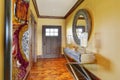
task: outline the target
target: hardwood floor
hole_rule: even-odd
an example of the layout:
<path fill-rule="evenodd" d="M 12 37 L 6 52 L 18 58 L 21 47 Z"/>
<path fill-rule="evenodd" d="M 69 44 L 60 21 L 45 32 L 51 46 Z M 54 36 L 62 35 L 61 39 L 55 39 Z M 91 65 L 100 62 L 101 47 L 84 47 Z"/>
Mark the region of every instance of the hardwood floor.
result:
<path fill-rule="evenodd" d="M 26 80 L 73 80 L 73 78 L 69 71 L 67 69 L 66 64 L 65 66 L 66 62 L 65 58 L 56 58 L 54 59 L 39 59 L 37 63 L 35 63 L 31 70 L 29 76 L 28 74 L 28 79 Z"/>

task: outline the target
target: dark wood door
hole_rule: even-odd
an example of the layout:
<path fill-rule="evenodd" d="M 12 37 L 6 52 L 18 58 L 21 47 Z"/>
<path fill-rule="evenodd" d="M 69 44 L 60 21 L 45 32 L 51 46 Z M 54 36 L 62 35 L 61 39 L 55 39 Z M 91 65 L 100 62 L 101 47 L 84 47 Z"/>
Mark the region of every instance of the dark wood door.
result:
<path fill-rule="evenodd" d="M 43 58 L 56 58 L 61 56 L 61 26 L 43 26 L 42 29 L 42 46 L 43 54 Z"/>

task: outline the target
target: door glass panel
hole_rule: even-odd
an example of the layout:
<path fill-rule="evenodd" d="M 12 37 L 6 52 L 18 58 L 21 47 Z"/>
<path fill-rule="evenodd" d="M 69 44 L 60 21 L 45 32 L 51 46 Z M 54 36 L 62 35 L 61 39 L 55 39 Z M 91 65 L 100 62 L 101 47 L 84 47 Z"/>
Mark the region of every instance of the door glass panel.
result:
<path fill-rule="evenodd" d="M 54 36 L 58 36 L 58 33 L 55 33 Z"/>
<path fill-rule="evenodd" d="M 54 29 L 54 32 L 57 33 L 58 33 L 58 29 Z"/>
<path fill-rule="evenodd" d="M 46 32 L 51 32 L 49 30 L 51 29 L 46 29 Z"/>
<path fill-rule="evenodd" d="M 45 32 L 45 36 L 58 36 L 58 29 L 56 28 L 46 28 Z"/>
<path fill-rule="evenodd" d="M 51 31 L 50 36 L 54 36 L 54 33 L 52 32 Z"/>
<path fill-rule="evenodd" d="M 53 33 L 54 29 L 50 29 L 50 32 Z"/>
<path fill-rule="evenodd" d="M 49 32 L 46 32 L 46 36 L 49 36 L 50 35 Z"/>

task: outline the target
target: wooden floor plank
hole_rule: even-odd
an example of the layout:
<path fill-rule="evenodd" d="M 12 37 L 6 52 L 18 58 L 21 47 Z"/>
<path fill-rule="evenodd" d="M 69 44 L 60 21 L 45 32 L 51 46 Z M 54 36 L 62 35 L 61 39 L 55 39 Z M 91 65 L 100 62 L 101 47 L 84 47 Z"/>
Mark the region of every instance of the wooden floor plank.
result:
<path fill-rule="evenodd" d="M 26 80 L 73 80 L 73 78 L 71 74 L 69 73 L 65 64 L 67 63 L 65 59 L 66 58 L 56 58 L 54 59 L 39 59 L 37 63 L 35 63 L 31 70 L 29 76 L 28 74 L 28 79 Z"/>

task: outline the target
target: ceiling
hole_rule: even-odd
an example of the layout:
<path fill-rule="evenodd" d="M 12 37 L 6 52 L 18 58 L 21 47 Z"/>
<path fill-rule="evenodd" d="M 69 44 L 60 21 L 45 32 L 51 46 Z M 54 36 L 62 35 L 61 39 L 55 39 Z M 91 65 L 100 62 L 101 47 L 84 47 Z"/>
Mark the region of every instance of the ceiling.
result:
<path fill-rule="evenodd" d="M 71 11 L 80 4 L 83 0 L 33 0 L 33 3 L 35 3 L 35 7 L 37 8 L 37 13 L 38 11 L 37 15 L 38 13 L 39 17 L 44 17 L 42 18 L 47 17 L 52 17 L 56 18 L 54 17 L 59 18 L 65 18 L 70 12 Z"/>

